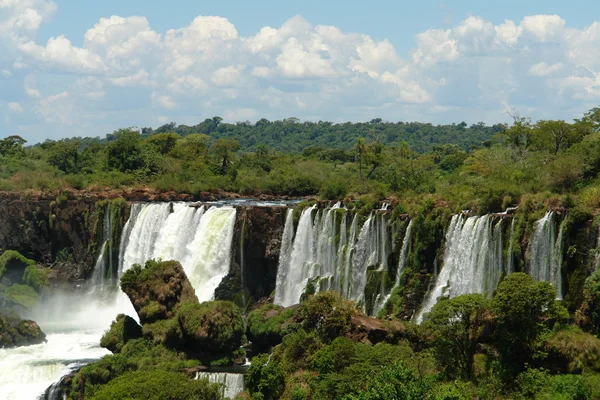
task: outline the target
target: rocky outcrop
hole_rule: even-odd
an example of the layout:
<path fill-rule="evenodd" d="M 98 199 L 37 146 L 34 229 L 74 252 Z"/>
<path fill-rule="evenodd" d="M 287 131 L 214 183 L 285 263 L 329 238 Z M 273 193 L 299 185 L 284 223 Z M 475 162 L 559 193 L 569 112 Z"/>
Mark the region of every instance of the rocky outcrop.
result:
<path fill-rule="evenodd" d="M 101 345 L 114 352 L 120 352 L 127 341 L 142 336 L 156 345 L 160 345 L 186 353 L 190 357 L 202 360 L 203 364 L 209 364 L 216 360 L 221 364 L 229 364 L 235 362 L 244 363 L 244 354 L 240 349 L 244 331 L 244 322 L 238 306 L 229 301 L 216 301 L 199 303 L 194 291 L 181 265 L 176 261 L 158 261 L 150 260 L 143 266 L 135 265 L 125 272 L 121 280 L 121 287 L 130 299 L 141 322 L 141 328 L 129 317 L 120 315 L 102 339 Z"/>
<path fill-rule="evenodd" d="M 121 288 L 131 301 L 142 325 L 172 318 L 180 306 L 185 302 L 199 303 L 195 293 L 180 263 L 176 261 L 157 262 L 150 259 L 144 266 L 135 265 L 125 272 L 121 279 Z"/>
<path fill-rule="evenodd" d="M 238 220 L 236 224 L 239 228 L 240 241 L 233 243 L 242 243 L 236 250 L 235 258 L 240 265 L 244 289 L 250 297 L 256 300 L 265 297 L 269 297 L 275 288 L 280 249 L 287 209 L 286 207 L 242 207 L 238 213 Z M 239 262 L 243 255 L 243 265 Z"/>
<path fill-rule="evenodd" d="M 0 314 L 0 348 L 23 346 L 44 343 L 46 340 L 46 336 L 37 323 L 31 320 L 26 320 L 22 319 L 13 313 L 8 314 Z"/>
<path fill-rule="evenodd" d="M 142 329 L 132 317 L 123 314 L 119 314 L 116 319 L 111 325 L 109 330 L 105 333 L 100 342 L 101 347 L 105 348 L 114 353 L 119 353 L 128 341 L 142 337 Z"/>

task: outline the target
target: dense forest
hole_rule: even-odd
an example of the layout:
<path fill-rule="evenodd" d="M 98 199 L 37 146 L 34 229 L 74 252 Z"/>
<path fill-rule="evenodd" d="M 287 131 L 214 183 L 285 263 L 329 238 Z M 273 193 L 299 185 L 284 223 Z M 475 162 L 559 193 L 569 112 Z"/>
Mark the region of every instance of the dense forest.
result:
<path fill-rule="evenodd" d="M 294 119 L 271 122 L 263 119 L 255 123 L 225 124 L 217 116 L 192 127 L 168 124 L 156 129 L 121 129 L 107 135 L 105 139 L 77 138 L 49 141 L 30 146 L 20 137 L 13 135 L 0 140 L 0 190 L 17 191 L 30 189 L 52 191 L 67 187 L 96 190 L 136 186 L 194 194 L 209 191 L 229 191 L 245 196 L 254 196 L 262 194 L 300 196 L 318 195 L 325 199 L 342 199 L 347 197 L 367 204 L 387 198 L 400 200 L 404 205 L 424 200 L 448 202 L 455 209 L 470 209 L 478 211 L 495 211 L 520 202 L 523 196 L 569 196 L 569 202 L 577 199 L 587 208 L 596 208 L 596 176 L 600 169 L 600 108 L 594 108 L 580 118 L 570 122 L 559 120 L 533 121 L 514 112 L 512 124 L 489 127 L 479 124 L 467 127 L 465 123 L 435 127 L 429 124 L 384 122 L 378 119 L 358 124 L 302 123 Z"/>

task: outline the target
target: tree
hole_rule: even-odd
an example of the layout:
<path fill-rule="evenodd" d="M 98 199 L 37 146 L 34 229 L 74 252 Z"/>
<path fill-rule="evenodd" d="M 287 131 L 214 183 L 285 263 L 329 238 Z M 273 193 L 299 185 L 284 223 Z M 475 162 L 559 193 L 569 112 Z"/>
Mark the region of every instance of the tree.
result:
<path fill-rule="evenodd" d="M 75 174 L 80 172 L 80 161 L 79 152 L 80 144 L 79 140 L 74 140 L 64 139 L 56 142 L 45 142 L 43 146 L 46 148 L 48 163 L 54 166 L 64 172 L 70 174 Z"/>
<path fill-rule="evenodd" d="M 449 299 L 439 300 L 426 317 L 424 326 L 432 330 L 434 346 L 436 357 L 445 370 L 449 378 L 464 378 L 469 380 L 473 378 L 473 362 L 477 346 L 488 320 L 489 302 L 480 294 L 468 294 Z"/>
<path fill-rule="evenodd" d="M 171 151 L 170 155 L 177 158 L 190 161 L 194 161 L 200 158 L 204 158 L 207 152 L 210 136 L 202 134 L 190 134 L 176 141 L 175 148 Z"/>
<path fill-rule="evenodd" d="M 164 155 L 170 152 L 176 145 L 177 141 L 181 139 L 181 136 L 172 132 L 167 133 L 163 133 L 155 134 L 146 139 L 146 143 L 150 144 L 152 146 L 160 153 Z"/>
<path fill-rule="evenodd" d="M 578 121 L 586 122 L 590 124 L 591 124 L 592 128 L 594 132 L 600 132 L 600 107 L 595 107 L 588 111 L 581 120 L 575 120 Z"/>
<path fill-rule="evenodd" d="M 577 132 L 572 125 L 562 120 L 539 120 L 535 127 L 536 135 L 541 144 L 549 149 L 551 153 L 555 155 L 562 149 L 570 147 L 573 144 L 578 141 Z"/>
<path fill-rule="evenodd" d="M 28 141 L 17 135 L 10 135 L 5 138 L 0 140 L 0 155 L 9 156 L 17 154 L 22 153 L 23 149 L 23 145 Z"/>
<path fill-rule="evenodd" d="M 511 111 L 507 111 L 507 113 L 513 120 L 513 124 L 510 128 L 506 127 L 500 134 L 505 137 L 507 142 L 517 149 L 524 150 L 530 146 L 533 133 L 533 129 L 530 117 L 522 117 L 516 109 Z"/>
<path fill-rule="evenodd" d="M 362 179 L 362 164 L 366 155 L 367 151 L 367 147 L 364 138 L 360 137 L 357 140 L 355 147 L 356 154 L 356 158 L 359 163 L 359 175 Z"/>
<path fill-rule="evenodd" d="M 600 334 L 600 271 L 596 271 L 587 279 L 584 288 L 584 301 L 577 313 L 576 320 L 579 325 L 597 335 Z"/>
<path fill-rule="evenodd" d="M 112 135 L 114 139 L 107 144 L 107 165 L 109 169 L 115 169 L 124 172 L 137 170 L 143 167 L 144 164 L 140 142 L 141 137 L 139 133 L 130 129 L 122 129 L 113 133 Z"/>
<path fill-rule="evenodd" d="M 521 371 L 526 363 L 531 359 L 537 338 L 547 329 L 555 312 L 555 303 L 556 293 L 549 282 L 538 282 L 528 274 L 522 273 L 511 273 L 500 283 L 492 300 L 492 309 L 495 319 L 494 342 L 500 354 L 506 374 L 511 378 Z"/>
<path fill-rule="evenodd" d="M 218 139 L 211 147 L 211 151 L 220 161 L 220 165 L 218 171 L 221 175 L 225 175 L 233 162 L 235 158 L 235 153 L 240 147 L 239 141 L 232 139 Z"/>

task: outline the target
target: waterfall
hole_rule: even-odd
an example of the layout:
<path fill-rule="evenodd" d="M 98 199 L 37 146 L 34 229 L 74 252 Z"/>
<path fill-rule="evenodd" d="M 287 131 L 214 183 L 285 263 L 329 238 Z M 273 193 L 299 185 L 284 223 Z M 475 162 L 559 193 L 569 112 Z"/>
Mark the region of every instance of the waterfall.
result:
<path fill-rule="evenodd" d="M 337 206 L 330 209 L 317 210 L 315 205 L 303 210 L 294 237 L 292 213 L 288 211 L 280 253 L 280 259 L 276 284 L 275 303 L 286 307 L 298 303 L 308 283 L 312 282 L 316 291 L 335 290 L 347 298 L 359 302 L 363 301 L 368 268 L 372 267 L 379 271 L 387 271 L 387 259 L 390 249 L 387 221 L 382 213 L 372 214 L 358 231 L 358 218 L 355 214 L 349 233 L 347 223 L 348 211 Z"/>
<path fill-rule="evenodd" d="M 414 318 L 417 323 L 422 322 L 424 315 L 431 310 L 440 296 L 453 298 L 460 295 L 472 293 L 479 293 L 490 296 L 497 285 L 503 270 L 502 241 L 502 219 L 494 226 L 492 217 L 488 215 L 482 216 L 474 216 L 467 218 L 462 214 L 453 216 L 446 235 L 446 244 L 442 268 L 438 276 L 434 287 L 427 295 L 420 310 Z"/>
<path fill-rule="evenodd" d="M 535 230 L 528 249 L 529 272 L 536 280 L 550 282 L 556 291 L 557 299 L 562 299 L 562 283 L 561 270 L 563 254 L 563 237 L 564 227 L 566 219 L 562 222 L 557 236 L 556 229 L 555 212 L 547 212 L 544 217 L 534 223 Z"/>
<path fill-rule="evenodd" d="M 411 233 L 413 224 L 413 220 L 410 220 L 405 232 L 400 253 L 398 265 L 394 286 L 386 294 L 383 290 L 380 294 L 375 306 L 372 314 L 376 316 L 379 312 L 385 305 L 388 301 L 392 294 L 394 290 L 400 286 L 400 281 L 402 273 L 404 267 L 406 262 L 406 258 L 410 244 L 411 240 Z"/>
<path fill-rule="evenodd" d="M 236 215 L 236 209 L 232 207 L 211 207 L 202 217 L 192 242 L 187 246 L 188 256 L 182 263 L 186 273 L 193 287 L 200 302 L 211 300 L 214 296 L 214 291 L 225 276 L 229 273 L 232 245 Z"/>
<path fill-rule="evenodd" d="M 134 264 L 143 264 L 150 259 L 176 260 L 181 263 L 200 301 L 207 301 L 213 298 L 215 289 L 229 271 L 236 212 L 234 207 L 212 207 L 205 212 L 203 207 L 196 208 L 184 203 L 151 203 L 147 204 L 133 204 L 131 215 L 123 230 L 120 253 L 120 271 L 124 272 Z M 122 300 L 125 294 L 120 294 Z"/>
<path fill-rule="evenodd" d="M 292 246 L 285 249 L 291 253 L 283 253 L 283 246 L 280 257 L 284 260 L 284 265 L 280 262 L 278 274 L 282 279 L 277 281 L 276 294 L 276 303 L 286 307 L 297 304 L 306 285 L 306 281 L 309 275 L 307 269 L 312 267 L 311 264 L 314 258 L 312 213 L 316 206 L 312 206 L 303 210 L 299 220 Z M 284 231 L 287 230 L 288 223 L 287 222 Z M 291 221 L 288 213 L 288 220 Z M 285 239 L 282 244 L 286 244 Z"/>
<path fill-rule="evenodd" d="M 207 379 L 209 383 L 216 383 L 222 385 L 222 389 L 221 394 L 226 398 L 232 399 L 245 390 L 244 375 L 239 373 L 210 372 L 197 372 L 195 379 Z"/>
<path fill-rule="evenodd" d="M 113 230 L 115 221 L 112 221 L 111 205 L 108 203 L 104 210 L 103 227 L 103 237 L 102 244 L 100 248 L 100 252 L 95 264 L 92 276 L 89 283 L 90 289 L 90 293 L 94 293 L 98 291 L 103 291 L 107 286 L 107 279 L 112 275 L 113 267 L 113 259 L 112 255 L 113 251 Z M 112 285 L 110 278 L 108 283 Z"/>
<path fill-rule="evenodd" d="M 512 218 L 510 229 L 509 240 L 509 249 L 508 249 L 506 265 L 507 265 L 506 272 L 508 274 L 514 272 L 514 256 L 513 252 L 514 230 L 515 226 L 516 218 Z"/>
<path fill-rule="evenodd" d="M 283 304 L 285 300 L 284 298 L 284 294 L 287 288 L 286 283 L 289 280 L 287 275 L 290 271 L 289 267 L 290 265 L 290 257 L 293 246 L 294 233 L 293 224 L 293 209 L 288 209 L 287 211 L 286 218 L 280 251 L 279 264 L 276 279 L 276 288 L 275 292 L 274 303 L 279 304 Z"/>

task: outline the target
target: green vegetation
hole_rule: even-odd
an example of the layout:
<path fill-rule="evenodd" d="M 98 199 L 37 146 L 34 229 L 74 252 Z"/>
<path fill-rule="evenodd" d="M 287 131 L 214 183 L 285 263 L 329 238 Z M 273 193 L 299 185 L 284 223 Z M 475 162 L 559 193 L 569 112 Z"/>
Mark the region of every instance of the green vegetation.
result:
<path fill-rule="evenodd" d="M 0 310 L 11 310 L 16 307 L 31 308 L 38 304 L 40 300 L 40 295 L 45 288 L 49 286 L 48 275 L 49 269 L 36 265 L 35 261 L 25 257 L 18 252 L 13 250 L 8 250 L 0 255 Z"/>
<path fill-rule="evenodd" d="M 599 339 L 570 324 L 567 311 L 555 300 L 554 290 L 546 282 L 537 282 L 524 273 L 514 273 L 504 278 L 491 300 L 475 294 L 440 300 L 425 317 L 424 323 L 420 326 L 405 323 L 398 336 L 386 335 L 384 341 L 374 344 L 360 340 L 358 320 L 367 321 L 353 307 L 333 293 L 324 292 L 305 299 L 287 321 L 281 321 L 282 311 L 273 306 L 264 306 L 251 315 L 252 323 L 248 329 L 266 331 L 267 325 L 272 333 L 284 326 L 287 334 L 267 353 L 254 357 L 246 378 L 247 389 L 252 399 L 454 399 L 591 399 L 600 397 Z"/>
<path fill-rule="evenodd" d="M 111 381 L 94 392 L 90 399 L 95 400 L 111 400 L 115 399 L 130 400 L 195 400 L 199 399 L 212 400 L 218 400 L 222 399 L 218 385 L 209 384 L 206 380 L 193 380 L 181 373 L 161 371 L 135 371 L 123 375 Z"/>
<path fill-rule="evenodd" d="M 367 123 L 343 124 L 300 122 L 292 118 L 281 121 L 261 120 L 255 123 L 226 124 L 218 116 L 194 126 L 168 124 L 156 129 L 121 129 L 101 139 L 79 138 L 50 141 L 24 148 L 24 141 L 15 136 L 3 139 L 6 143 L 0 152 L 0 190 L 55 190 L 61 187 L 96 189 L 138 186 L 158 190 L 197 194 L 208 191 L 230 191 L 250 196 L 262 194 L 283 195 L 319 195 L 325 199 L 347 199 L 368 205 L 386 198 L 397 199 L 405 210 L 427 201 L 444 201 L 452 210 L 469 209 L 479 212 L 498 211 L 509 205 L 524 204 L 526 197 L 534 202 L 567 202 L 566 193 L 570 194 L 569 203 L 588 211 L 598 208 L 596 175 L 600 170 L 600 133 L 596 130 L 598 115 L 596 108 L 573 122 L 544 120 L 534 123 L 526 118 L 514 114 L 514 124 L 489 127 L 482 124 L 468 126 L 464 123 L 442 126 L 414 123 L 390 123 L 375 119 Z"/>

